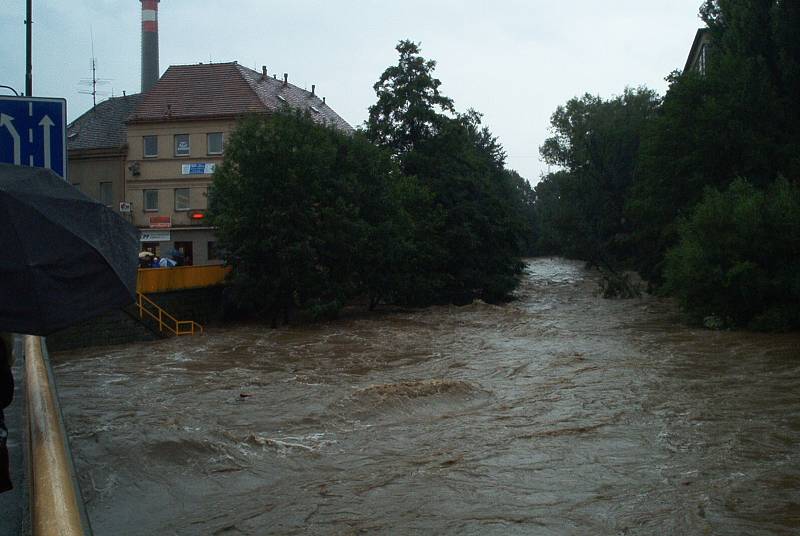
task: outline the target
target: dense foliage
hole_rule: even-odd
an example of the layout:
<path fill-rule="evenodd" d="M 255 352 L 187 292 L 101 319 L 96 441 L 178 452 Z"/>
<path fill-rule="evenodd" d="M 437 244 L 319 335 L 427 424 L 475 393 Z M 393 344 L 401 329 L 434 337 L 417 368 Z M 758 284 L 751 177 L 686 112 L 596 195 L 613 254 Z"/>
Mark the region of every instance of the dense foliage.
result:
<path fill-rule="evenodd" d="M 800 176 L 800 29 L 800 4 L 785 0 L 706 0 L 700 10 L 711 41 L 705 72 L 671 73 L 669 89 L 661 103 L 645 90 L 627 91 L 622 97 L 606 101 L 589 96 L 571 101 L 552 116 L 554 134 L 540 150 L 545 160 L 559 167 L 535 188 L 539 251 L 557 252 L 595 262 L 636 269 L 655 286 L 678 296 L 689 312 L 698 317 L 716 315 L 729 324 L 781 328 L 800 326 L 797 317 L 775 312 L 786 308 L 779 287 L 792 297 L 792 283 L 775 266 L 786 261 L 783 234 L 770 237 L 767 233 L 784 229 L 785 221 L 770 207 L 791 198 Z M 760 237 L 759 261 L 755 262 L 737 248 L 743 237 Z M 712 225 L 712 213 L 720 217 L 723 205 L 728 211 L 724 225 Z M 754 220 L 744 207 L 762 206 L 764 213 Z M 635 97 L 640 106 L 621 106 L 622 102 Z M 602 150 L 596 150 L 598 133 L 602 131 Z M 717 249 L 715 244 L 727 244 L 731 247 Z"/>
<path fill-rule="evenodd" d="M 785 329 L 800 325 L 800 208 L 800 187 L 781 178 L 763 191 L 740 179 L 723 192 L 709 188 L 690 216 L 679 223 L 680 243 L 667 254 L 665 271 L 667 287 L 696 318 L 716 326 L 735 325 L 748 325 L 753 328 Z"/>
<path fill-rule="evenodd" d="M 544 161 L 561 169 L 546 176 L 536 187 L 536 206 L 539 219 L 539 247 L 542 252 L 556 251 L 572 257 L 581 258 L 597 265 L 609 266 L 628 255 L 630 227 L 624 216 L 624 204 L 632 185 L 643 126 L 655 115 L 659 101 L 652 91 L 645 89 L 628 89 L 621 96 L 608 100 L 589 95 L 573 99 L 556 110 L 551 119 L 552 136 L 546 140 L 540 151 Z"/>
<path fill-rule="evenodd" d="M 397 170 L 387 155 L 360 135 L 349 136 L 296 114 L 277 114 L 270 117 L 252 117 L 241 122 L 226 145 L 226 158 L 215 174 L 210 200 L 210 218 L 217 229 L 218 239 L 234 269 L 232 281 L 237 303 L 276 322 L 281 314 L 286 320 L 294 309 L 305 309 L 317 316 L 334 314 L 353 296 L 365 293 L 375 297 L 392 292 L 387 279 L 407 240 L 401 210 L 394 193 Z"/>
<path fill-rule="evenodd" d="M 333 315 L 353 299 L 368 299 L 371 308 L 380 302 L 410 305 L 438 303 L 465 303 L 477 298 L 489 301 L 504 300 L 515 287 L 521 268 L 520 256 L 532 247 L 533 191 L 523 178 L 504 167 L 504 151 L 496 139 L 481 125 L 479 113 L 456 114 L 452 101 L 439 93 L 440 82 L 431 75 L 436 64 L 421 57 L 418 45 L 404 40 L 398 46 L 399 62 L 385 71 L 375 88 L 379 101 L 371 108 L 366 132 L 350 135 L 315 123 L 309 116 L 287 113 L 248 118 L 240 123 L 226 145 L 225 160 L 216 172 L 210 195 L 210 220 L 218 229 L 218 240 L 234 270 L 231 280 L 236 304 L 277 323 L 299 309 L 316 317 Z"/>
<path fill-rule="evenodd" d="M 629 214 L 637 229 L 636 243 L 640 250 L 636 258 L 636 266 L 649 279 L 660 281 L 666 251 L 678 241 L 678 218 L 688 213 L 700 200 L 706 187 L 725 188 L 737 177 L 745 177 L 762 189 L 781 175 L 797 181 L 800 175 L 800 103 L 797 98 L 800 91 L 800 31 L 800 6 L 795 2 L 767 0 L 721 0 L 705 2 L 701 14 L 708 25 L 712 40 L 706 73 L 691 72 L 671 75 L 669 89 L 658 117 L 648 127 L 643 140 L 636 186 L 628 202 Z"/>
<path fill-rule="evenodd" d="M 367 133 L 374 142 L 389 150 L 405 175 L 417 177 L 421 185 L 432 194 L 434 220 L 428 223 L 426 240 L 429 250 L 437 253 L 426 259 L 425 272 L 428 276 L 428 301 L 464 303 L 476 298 L 492 301 L 503 299 L 515 288 L 521 268 L 520 256 L 530 244 L 532 193 L 526 181 L 504 167 L 505 153 L 497 140 L 482 124 L 478 112 L 456 113 L 452 101 L 439 92 L 440 82 L 432 75 L 436 62 L 423 60 L 418 44 L 403 40 L 397 47 L 399 62 L 385 71 L 375 85 L 378 102 L 370 108 Z"/>

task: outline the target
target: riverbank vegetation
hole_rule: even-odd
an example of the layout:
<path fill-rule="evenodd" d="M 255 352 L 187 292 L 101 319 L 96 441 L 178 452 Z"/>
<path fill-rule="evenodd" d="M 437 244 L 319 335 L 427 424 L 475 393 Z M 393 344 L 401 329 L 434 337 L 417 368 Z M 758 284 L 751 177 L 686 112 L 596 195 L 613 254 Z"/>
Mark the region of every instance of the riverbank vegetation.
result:
<path fill-rule="evenodd" d="M 551 122 L 553 134 L 539 150 L 546 161 L 559 168 L 542 179 L 535 189 L 537 251 L 581 258 L 614 271 L 633 268 L 649 281 L 653 289 L 676 296 L 692 317 L 719 326 L 745 326 L 758 329 L 797 329 L 800 322 L 800 150 L 800 4 L 788 1 L 706 0 L 700 11 L 711 41 L 704 72 L 672 72 L 664 99 L 645 89 L 630 89 L 609 101 L 591 96 L 573 99 L 554 113 Z"/>
<path fill-rule="evenodd" d="M 300 311 L 316 318 L 333 316 L 347 304 L 361 300 L 373 307 L 380 303 L 420 306 L 436 303 L 468 303 L 475 299 L 498 301 L 506 299 L 515 287 L 522 267 L 521 256 L 533 248 L 533 190 L 521 176 L 505 168 L 505 154 L 499 142 L 482 124 L 479 112 L 457 113 L 453 101 L 439 92 L 440 82 L 433 75 L 435 62 L 422 58 L 418 44 L 403 40 L 397 47 L 399 62 L 385 71 L 374 86 L 378 99 L 363 130 L 351 135 L 314 122 L 309 116 L 288 112 L 242 120 L 226 144 L 225 159 L 216 172 L 210 194 L 209 215 L 229 264 L 233 267 L 231 287 L 237 306 L 277 323 Z"/>

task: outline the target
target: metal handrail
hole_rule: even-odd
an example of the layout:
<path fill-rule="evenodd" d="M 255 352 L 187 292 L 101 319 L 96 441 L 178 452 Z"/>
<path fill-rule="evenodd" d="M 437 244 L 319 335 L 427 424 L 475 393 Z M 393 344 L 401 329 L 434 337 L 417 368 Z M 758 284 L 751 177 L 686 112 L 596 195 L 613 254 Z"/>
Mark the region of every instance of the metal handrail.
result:
<path fill-rule="evenodd" d="M 139 310 L 140 319 L 143 319 L 145 314 L 154 320 L 158 323 L 160 332 L 167 330 L 176 336 L 187 335 L 203 334 L 204 328 L 199 324 L 190 320 L 178 320 L 167 312 L 157 304 L 141 293 L 137 293 L 137 306 Z M 145 304 L 156 309 L 157 314 L 148 309 Z M 174 328 L 163 319 L 171 320 L 175 327 Z M 188 326 L 188 329 L 184 330 L 181 326 Z"/>
<path fill-rule="evenodd" d="M 68 447 L 68 443 L 53 379 L 48 364 L 46 349 L 41 338 L 36 336 L 25 336 L 25 369 L 30 458 L 31 531 L 33 536 L 90 536 L 91 530 L 83 506 Z"/>

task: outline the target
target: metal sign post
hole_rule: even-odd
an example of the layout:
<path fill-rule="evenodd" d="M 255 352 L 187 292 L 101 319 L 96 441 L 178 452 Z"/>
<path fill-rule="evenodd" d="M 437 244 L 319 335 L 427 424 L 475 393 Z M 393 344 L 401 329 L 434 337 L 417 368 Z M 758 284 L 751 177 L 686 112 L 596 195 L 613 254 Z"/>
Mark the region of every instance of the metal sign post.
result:
<path fill-rule="evenodd" d="M 0 162 L 16 165 L 49 168 L 66 180 L 67 176 L 66 124 L 66 100 L 59 98 L 47 98 L 0 96 Z"/>

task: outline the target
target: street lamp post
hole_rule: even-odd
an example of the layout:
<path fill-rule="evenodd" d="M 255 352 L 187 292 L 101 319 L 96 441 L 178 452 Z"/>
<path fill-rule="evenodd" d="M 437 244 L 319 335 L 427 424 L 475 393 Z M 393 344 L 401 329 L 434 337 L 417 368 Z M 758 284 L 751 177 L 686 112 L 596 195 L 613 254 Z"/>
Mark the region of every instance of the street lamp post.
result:
<path fill-rule="evenodd" d="M 26 27 L 26 96 L 32 96 L 32 17 L 32 0 L 26 0 L 26 22 L 25 20 Z"/>

